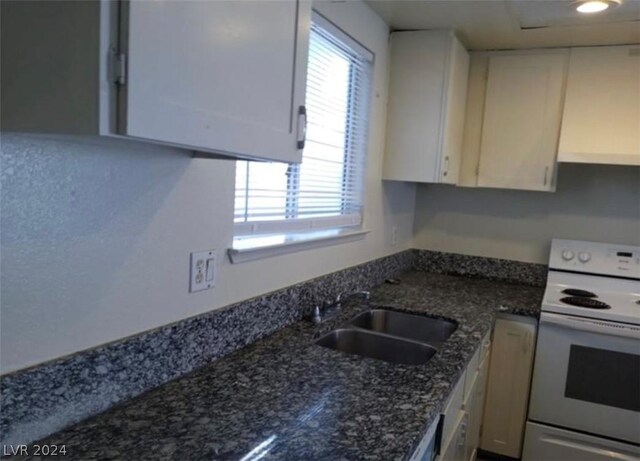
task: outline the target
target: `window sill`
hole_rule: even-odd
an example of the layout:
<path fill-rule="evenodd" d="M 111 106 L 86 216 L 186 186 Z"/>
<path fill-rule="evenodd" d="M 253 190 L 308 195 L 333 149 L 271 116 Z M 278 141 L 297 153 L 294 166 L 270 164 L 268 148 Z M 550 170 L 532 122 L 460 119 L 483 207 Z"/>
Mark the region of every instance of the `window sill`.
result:
<path fill-rule="evenodd" d="M 234 238 L 233 247 L 227 251 L 231 263 L 241 263 L 299 251 L 354 241 L 363 239 L 370 231 L 363 229 L 331 229 L 327 230 L 292 234 L 275 234 L 264 236 L 250 236 Z"/>

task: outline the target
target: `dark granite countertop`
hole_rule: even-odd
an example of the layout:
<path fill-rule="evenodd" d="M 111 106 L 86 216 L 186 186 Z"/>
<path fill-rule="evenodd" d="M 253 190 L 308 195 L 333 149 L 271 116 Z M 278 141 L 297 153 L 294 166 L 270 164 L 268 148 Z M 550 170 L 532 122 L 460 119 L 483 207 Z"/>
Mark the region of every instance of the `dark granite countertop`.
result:
<path fill-rule="evenodd" d="M 399 285 L 384 284 L 373 290 L 370 304 L 452 319 L 459 323 L 457 330 L 427 364 L 419 366 L 398 365 L 341 353 L 315 345 L 313 339 L 348 320 L 369 306 L 356 301 L 345 304 L 339 317 L 317 327 L 306 321 L 296 323 L 249 346 L 99 415 L 49 437 L 40 443 L 66 445 L 66 459 L 83 461 L 121 459 L 151 460 L 162 459 L 197 460 L 375 460 L 388 461 L 405 459 L 442 408 L 453 386 L 502 306 L 505 312 L 530 316 L 538 316 L 543 288 L 478 279 L 411 271 L 401 276 Z"/>

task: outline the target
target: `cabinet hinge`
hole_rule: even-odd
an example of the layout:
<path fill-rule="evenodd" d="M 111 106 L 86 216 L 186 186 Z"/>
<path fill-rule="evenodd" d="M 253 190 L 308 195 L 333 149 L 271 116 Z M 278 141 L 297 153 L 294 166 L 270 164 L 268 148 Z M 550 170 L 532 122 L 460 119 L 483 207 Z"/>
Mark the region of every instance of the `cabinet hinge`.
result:
<path fill-rule="evenodd" d="M 122 53 L 115 53 L 113 61 L 114 67 L 114 82 L 118 85 L 122 86 L 126 84 L 126 54 Z"/>

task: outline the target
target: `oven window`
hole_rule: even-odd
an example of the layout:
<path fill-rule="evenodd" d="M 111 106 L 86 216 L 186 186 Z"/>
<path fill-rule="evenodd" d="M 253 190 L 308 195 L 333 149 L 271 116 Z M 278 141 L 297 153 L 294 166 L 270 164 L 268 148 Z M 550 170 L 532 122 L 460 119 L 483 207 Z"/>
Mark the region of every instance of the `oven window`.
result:
<path fill-rule="evenodd" d="M 570 346 L 570 352 L 565 393 L 566 397 L 633 411 L 640 412 L 640 355 L 619 352 L 575 345 Z"/>

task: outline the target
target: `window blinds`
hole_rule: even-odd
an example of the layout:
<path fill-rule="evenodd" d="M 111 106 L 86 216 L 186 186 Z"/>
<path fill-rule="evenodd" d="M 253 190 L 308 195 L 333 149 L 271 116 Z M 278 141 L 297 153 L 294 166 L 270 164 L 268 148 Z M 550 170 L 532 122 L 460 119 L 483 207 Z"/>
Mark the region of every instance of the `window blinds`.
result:
<path fill-rule="evenodd" d="M 306 102 L 308 118 L 306 143 L 301 164 L 291 165 L 276 163 L 237 162 L 235 208 L 235 235 L 282 233 L 360 225 L 362 221 L 364 164 L 366 153 L 372 62 L 372 54 L 319 15 L 314 15 L 311 32 L 307 79 Z"/>

